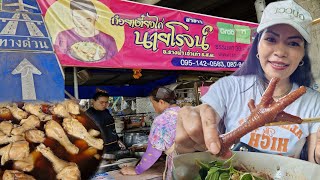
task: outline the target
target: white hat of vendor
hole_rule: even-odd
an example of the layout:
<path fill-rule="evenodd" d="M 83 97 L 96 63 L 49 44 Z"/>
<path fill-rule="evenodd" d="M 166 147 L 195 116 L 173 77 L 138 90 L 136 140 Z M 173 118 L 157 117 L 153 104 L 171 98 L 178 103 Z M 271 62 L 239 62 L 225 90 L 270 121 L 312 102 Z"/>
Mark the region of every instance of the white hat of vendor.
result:
<path fill-rule="evenodd" d="M 311 29 L 312 18 L 310 13 L 304 9 L 298 4 L 292 0 L 284 0 L 286 1 L 281 1 L 270 3 L 264 10 L 263 14 L 261 18 L 261 21 L 257 29 L 258 34 L 259 33 L 265 29 L 271 26 L 279 24 L 286 24 L 290 25 L 296 29 L 304 38 L 309 44 L 311 41 L 310 33 Z"/>

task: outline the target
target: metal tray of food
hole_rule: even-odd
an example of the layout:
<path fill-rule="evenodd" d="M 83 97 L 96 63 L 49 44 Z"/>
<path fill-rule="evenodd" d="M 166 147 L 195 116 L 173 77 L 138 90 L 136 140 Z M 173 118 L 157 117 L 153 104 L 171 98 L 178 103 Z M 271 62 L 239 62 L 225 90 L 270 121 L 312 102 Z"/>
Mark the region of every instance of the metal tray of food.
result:
<path fill-rule="evenodd" d="M 57 104 L 39 104 L 23 103 L 15 104 L 13 103 L 0 105 L 0 154 L 1 158 L 0 173 L 0 178 L 4 179 L 12 177 L 14 179 L 18 177 L 25 179 L 44 179 L 48 180 L 63 179 L 69 180 L 74 179 L 89 179 L 98 170 L 103 152 L 104 144 L 100 134 L 100 130 L 93 120 L 86 116 L 84 112 L 80 111 L 79 105 L 72 101 L 68 100 Z"/>

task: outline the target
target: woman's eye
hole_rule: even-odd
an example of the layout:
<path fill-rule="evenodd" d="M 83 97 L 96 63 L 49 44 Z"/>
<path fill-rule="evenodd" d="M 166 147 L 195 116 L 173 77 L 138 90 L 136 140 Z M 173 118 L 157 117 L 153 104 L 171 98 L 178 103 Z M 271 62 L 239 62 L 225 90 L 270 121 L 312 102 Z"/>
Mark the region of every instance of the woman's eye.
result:
<path fill-rule="evenodd" d="M 296 42 L 289 42 L 289 45 L 292 46 L 300 46 L 300 44 Z"/>
<path fill-rule="evenodd" d="M 276 42 L 276 39 L 272 37 L 268 37 L 264 39 L 267 41 L 270 42 Z"/>

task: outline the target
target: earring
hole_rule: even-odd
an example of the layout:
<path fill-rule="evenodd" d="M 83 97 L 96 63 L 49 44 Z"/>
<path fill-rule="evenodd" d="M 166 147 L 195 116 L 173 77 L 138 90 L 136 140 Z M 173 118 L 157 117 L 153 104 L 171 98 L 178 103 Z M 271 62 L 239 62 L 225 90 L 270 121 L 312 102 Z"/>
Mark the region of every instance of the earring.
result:
<path fill-rule="evenodd" d="M 257 52 L 256 57 L 258 60 L 259 58 L 259 54 Z"/>
<path fill-rule="evenodd" d="M 304 65 L 304 61 L 300 61 L 299 65 L 300 67 Z"/>

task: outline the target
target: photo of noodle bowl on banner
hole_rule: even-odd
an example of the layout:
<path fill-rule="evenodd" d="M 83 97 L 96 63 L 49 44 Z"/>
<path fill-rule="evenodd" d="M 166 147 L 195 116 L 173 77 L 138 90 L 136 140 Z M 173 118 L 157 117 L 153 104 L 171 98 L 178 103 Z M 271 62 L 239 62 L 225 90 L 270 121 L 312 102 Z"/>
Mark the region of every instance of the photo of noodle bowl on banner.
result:
<path fill-rule="evenodd" d="M 101 60 L 105 55 L 106 54 L 106 50 L 100 45 L 94 42 L 77 42 L 71 46 L 70 51 L 71 56 L 75 58 L 76 59 L 87 62 L 92 62 Z"/>

